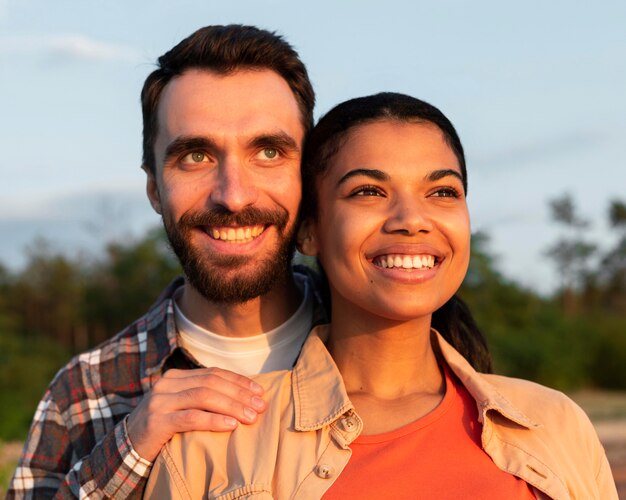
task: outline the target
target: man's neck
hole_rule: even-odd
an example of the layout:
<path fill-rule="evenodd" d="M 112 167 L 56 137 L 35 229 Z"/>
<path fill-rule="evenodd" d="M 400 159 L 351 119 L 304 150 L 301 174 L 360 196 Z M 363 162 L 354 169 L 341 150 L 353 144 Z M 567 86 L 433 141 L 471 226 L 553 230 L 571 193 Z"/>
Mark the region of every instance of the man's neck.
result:
<path fill-rule="evenodd" d="M 296 285 L 292 274 L 288 273 L 282 281 L 277 282 L 269 292 L 244 303 L 229 304 L 209 301 L 186 281 L 178 305 L 187 318 L 195 324 L 216 334 L 232 337 L 246 337 L 270 331 L 287 321 L 296 311 L 302 300 L 302 294 Z"/>

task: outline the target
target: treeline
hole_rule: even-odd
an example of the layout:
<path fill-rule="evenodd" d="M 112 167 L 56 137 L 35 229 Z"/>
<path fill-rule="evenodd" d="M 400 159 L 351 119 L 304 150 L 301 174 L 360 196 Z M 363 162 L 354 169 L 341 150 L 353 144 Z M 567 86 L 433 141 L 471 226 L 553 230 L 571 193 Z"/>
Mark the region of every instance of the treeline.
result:
<path fill-rule="evenodd" d="M 42 241 L 35 242 L 28 250 L 28 262 L 22 271 L 13 274 L 0 266 L 0 441 L 24 438 L 38 402 L 55 373 L 71 356 L 107 339 L 146 311 L 171 279 L 180 273 L 178 263 L 171 253 L 160 229 L 155 229 L 139 240 L 110 243 L 100 257 L 69 257 L 55 250 Z"/>
<path fill-rule="evenodd" d="M 550 298 L 543 297 L 501 275 L 494 266 L 494 258 L 489 254 L 487 235 L 475 234 L 472 240 L 472 262 L 460 295 L 470 304 L 478 323 L 486 333 L 498 372 L 533 380 L 558 388 L 570 390 L 585 387 L 616 389 L 626 389 L 626 204 L 619 200 L 610 201 L 606 220 L 611 230 L 600 244 L 593 241 L 589 235 L 590 223 L 578 214 L 574 201 L 570 196 L 565 195 L 550 201 L 550 208 L 553 220 L 561 229 L 557 239 L 545 252 L 545 256 L 552 260 L 561 278 L 561 286 Z"/>
<path fill-rule="evenodd" d="M 596 246 L 585 238 L 588 223 L 579 216 L 570 197 L 565 196 L 551 202 L 554 220 L 563 227 L 562 235 L 546 252 L 562 275 L 562 287 L 551 297 L 543 297 L 505 277 L 497 269 L 488 248 L 488 237 L 483 234 L 474 234 L 470 270 L 461 291 L 488 338 L 498 372 L 531 379 L 563 390 L 588 386 L 617 389 L 626 389 L 626 205 L 620 201 L 612 201 L 608 210 L 614 241 L 607 247 Z M 40 241 L 29 249 L 27 265 L 17 273 L 0 266 L 0 439 L 23 439 L 37 402 L 56 371 L 74 354 L 104 341 L 145 312 L 172 278 L 181 273 L 179 265 L 169 249 L 161 229 L 154 229 L 139 240 L 109 243 L 101 256 L 68 257 Z"/>

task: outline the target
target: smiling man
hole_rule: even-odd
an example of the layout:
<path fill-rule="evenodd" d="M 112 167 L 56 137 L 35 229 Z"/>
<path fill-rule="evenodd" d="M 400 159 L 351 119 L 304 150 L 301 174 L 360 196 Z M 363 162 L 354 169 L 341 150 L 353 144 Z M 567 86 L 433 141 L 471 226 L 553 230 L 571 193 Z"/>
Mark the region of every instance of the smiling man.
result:
<path fill-rule="evenodd" d="M 290 263 L 301 190 L 300 163 L 304 138 L 311 127 L 314 95 L 306 70 L 295 51 L 280 36 L 253 27 L 234 25 L 203 27 L 158 59 L 158 68 L 149 75 L 142 90 L 144 169 L 147 175 L 147 193 L 154 210 L 161 215 L 170 242 L 186 274 L 165 290 L 152 310 L 109 341 L 73 359 L 53 380 L 40 404 L 9 491 L 9 497 L 133 497 L 141 495 L 154 458 L 173 434 L 193 430 L 229 431 L 241 424 L 253 424 L 266 406 L 262 388 L 244 375 L 291 368 L 312 325 L 323 315 L 314 295 L 310 276 L 292 270 Z"/>

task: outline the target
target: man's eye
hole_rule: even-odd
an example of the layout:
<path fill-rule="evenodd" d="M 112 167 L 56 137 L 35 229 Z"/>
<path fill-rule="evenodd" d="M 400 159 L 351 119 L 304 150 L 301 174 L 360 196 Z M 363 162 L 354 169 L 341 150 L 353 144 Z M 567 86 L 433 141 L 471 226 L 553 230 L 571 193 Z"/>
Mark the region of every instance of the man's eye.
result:
<path fill-rule="evenodd" d="M 261 157 L 261 159 L 274 159 L 278 157 L 279 153 L 278 149 L 274 148 L 263 148 L 260 153 Z"/>
<path fill-rule="evenodd" d="M 200 151 L 193 151 L 185 156 L 183 159 L 184 164 L 185 163 L 200 163 L 208 160 L 208 158 L 206 154 Z"/>

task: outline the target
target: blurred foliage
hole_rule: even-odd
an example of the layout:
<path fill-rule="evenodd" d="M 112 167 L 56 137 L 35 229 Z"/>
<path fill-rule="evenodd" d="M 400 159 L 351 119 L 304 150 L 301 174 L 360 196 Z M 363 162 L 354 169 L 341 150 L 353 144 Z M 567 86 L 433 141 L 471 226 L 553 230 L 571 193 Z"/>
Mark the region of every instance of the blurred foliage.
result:
<path fill-rule="evenodd" d="M 69 352 L 52 339 L 41 336 L 23 336 L 18 333 L 14 322 L 9 318 L 0 314 L 0 367 L 0 442 L 19 439 L 23 439 L 32 419 L 38 402 L 41 398 L 47 385 L 52 379 L 58 369 L 68 360 Z"/>
<path fill-rule="evenodd" d="M 626 223 L 626 205 L 617 199 L 611 202 L 607 215 L 613 233 L 603 247 L 592 248 L 591 253 L 565 251 L 573 246 L 587 244 L 580 229 L 589 225 L 577 212 L 572 198 L 565 196 L 551 202 L 552 216 L 565 232 L 549 250 L 556 267 L 567 275 L 552 297 L 544 297 L 503 276 L 498 270 L 496 258 L 490 254 L 488 236 L 481 233 L 473 235 L 470 268 L 460 294 L 469 305 L 489 341 L 497 372 L 529 379 L 561 389 L 591 387 L 626 389 Z M 181 270 L 168 246 L 163 231 L 159 228 L 134 241 L 111 242 L 99 258 L 69 257 L 57 252 L 44 242 L 38 240 L 28 251 L 28 263 L 22 271 L 12 273 L 0 264 L 0 440 L 24 438 L 38 401 L 55 372 L 70 356 L 105 340 L 147 311 L 163 289 Z"/>

